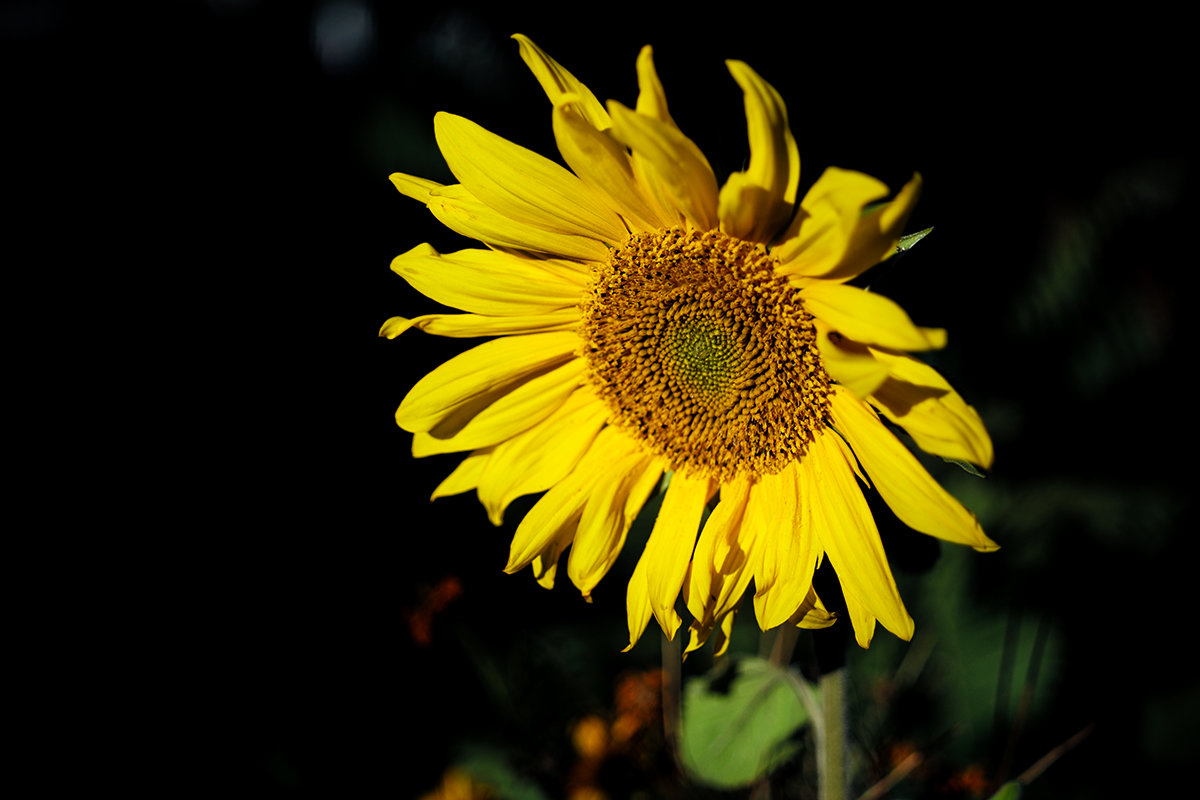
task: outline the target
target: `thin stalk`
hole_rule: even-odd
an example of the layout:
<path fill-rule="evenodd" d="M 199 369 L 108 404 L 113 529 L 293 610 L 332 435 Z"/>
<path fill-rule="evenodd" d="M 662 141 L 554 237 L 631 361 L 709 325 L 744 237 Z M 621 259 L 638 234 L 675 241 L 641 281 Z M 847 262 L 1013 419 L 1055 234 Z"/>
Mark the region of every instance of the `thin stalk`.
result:
<path fill-rule="evenodd" d="M 823 723 L 819 729 L 817 762 L 818 770 L 818 800 L 847 800 L 847 757 L 845 678 L 845 666 L 833 671 L 823 674 L 819 680 Z"/>

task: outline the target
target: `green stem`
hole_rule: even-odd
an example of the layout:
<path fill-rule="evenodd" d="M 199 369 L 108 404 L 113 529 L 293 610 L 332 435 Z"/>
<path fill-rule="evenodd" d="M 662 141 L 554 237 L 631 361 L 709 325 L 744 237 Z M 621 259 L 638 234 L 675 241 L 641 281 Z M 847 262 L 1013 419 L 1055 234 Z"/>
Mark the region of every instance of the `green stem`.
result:
<path fill-rule="evenodd" d="M 847 800 L 846 753 L 845 666 L 820 676 L 820 689 L 823 723 L 818 730 L 818 764 L 819 800 Z"/>

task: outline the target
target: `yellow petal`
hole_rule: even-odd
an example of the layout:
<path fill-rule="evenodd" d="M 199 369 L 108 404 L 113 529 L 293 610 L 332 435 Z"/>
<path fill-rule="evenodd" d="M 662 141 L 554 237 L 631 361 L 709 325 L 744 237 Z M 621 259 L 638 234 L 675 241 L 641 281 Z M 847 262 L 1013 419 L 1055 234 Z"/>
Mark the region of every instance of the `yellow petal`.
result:
<path fill-rule="evenodd" d="M 993 446 L 989 435 L 977 411 L 964 400 L 936 370 L 912 357 L 872 350 L 876 361 L 888 369 L 888 376 L 871 394 L 870 400 L 887 418 L 903 427 L 922 450 L 941 457 L 960 460 L 990 469 L 993 459 Z"/>
<path fill-rule="evenodd" d="M 805 458 L 773 476 L 767 476 L 758 484 L 754 499 L 754 510 L 764 517 L 764 529 L 757 550 L 758 561 L 755 568 L 755 612 L 761 628 L 767 630 L 787 622 L 803 603 L 810 592 L 820 550 L 819 540 L 812 526 L 812 506 L 817 485 L 809 464 L 812 459 Z"/>
<path fill-rule="evenodd" d="M 554 106 L 553 127 L 559 150 L 569 167 L 607 203 L 609 207 L 638 229 L 647 230 L 667 227 L 671 224 L 662 220 L 646 199 L 634 174 L 629 155 L 625 148 L 607 133 L 596 129 L 579 113 L 577 97 L 565 94 Z"/>
<path fill-rule="evenodd" d="M 782 241 L 773 251 L 786 273 L 810 276 L 821 276 L 832 272 L 841 261 L 860 223 L 864 207 L 888 194 L 887 185 L 870 176 L 858 172 L 831 167 L 826 169 L 806 194 Z"/>
<path fill-rule="evenodd" d="M 609 570 L 620 553 L 631 525 L 662 476 L 663 463 L 642 450 L 641 445 L 629 440 L 630 453 L 618 460 L 610 462 L 608 474 L 596 483 L 587 502 L 571 548 L 568 561 L 568 576 L 586 598 L 592 590 Z"/>
<path fill-rule="evenodd" d="M 727 61 L 727 66 L 744 93 L 750 150 L 750 161 L 747 171 L 732 174 L 719 194 L 719 214 L 722 230 L 729 235 L 746 240 L 768 244 L 779 234 L 791 219 L 799 180 L 800 164 L 798 150 L 788 124 L 785 104 L 776 90 L 742 61 Z"/>
<path fill-rule="evenodd" d="M 554 554 L 554 561 L 573 538 L 585 504 L 595 489 L 611 472 L 610 466 L 628 453 L 631 441 L 612 427 L 600 432 L 587 452 L 572 472 L 545 493 L 525 516 L 514 535 L 505 572 L 512 573 L 519 571 L 540 555 L 544 557 L 547 552 Z"/>
<path fill-rule="evenodd" d="M 458 355 L 431 371 L 412 388 L 396 412 L 397 424 L 410 432 L 429 431 L 437 426 L 445 436 L 498 399 L 530 379 L 573 357 L 580 338 L 571 331 L 504 337 L 486 342 Z"/>
<path fill-rule="evenodd" d="M 889 299 L 860 288 L 831 282 L 815 282 L 804 288 L 801 295 L 808 311 L 827 324 L 833 330 L 859 343 L 876 345 L 888 349 L 915 351 L 937 349 L 945 346 L 946 334 L 944 329 L 923 328 L 915 326 L 901 307 Z"/>
<path fill-rule="evenodd" d="M 389 176 L 401 192 L 424 203 L 438 220 L 448 228 L 466 237 L 476 239 L 496 248 L 518 250 L 586 261 L 603 261 L 607 259 L 608 248 L 601 242 L 591 237 L 555 232 L 539 227 L 518 222 L 500 213 L 485 204 L 460 185 L 443 186 L 439 184 L 399 173 Z"/>
<path fill-rule="evenodd" d="M 652 613 L 669 639 L 673 637 L 682 621 L 673 607 L 680 592 L 696 540 L 704 508 L 711 495 L 709 478 L 688 476 L 677 471 L 672 477 L 654 526 L 639 562 L 645 564 L 645 581 Z"/>
<path fill-rule="evenodd" d="M 636 63 L 636 69 L 639 88 L 639 94 L 635 108 L 636 112 L 676 127 L 670 115 L 664 90 L 654 65 L 652 48 L 648 44 L 640 50 Z"/>
<path fill-rule="evenodd" d="M 684 589 L 685 601 L 699 628 L 711 631 L 725 615 L 735 607 L 748 585 L 753 573 L 749 553 L 755 542 L 755 530 L 744 523 L 750 491 L 749 483 L 743 479 L 735 479 L 722 485 L 720 499 L 705 523 L 698 539 Z"/>
<path fill-rule="evenodd" d="M 578 113 L 593 127 L 598 130 L 604 130 L 611 126 L 611 121 L 603 106 L 589 89 L 572 74 L 538 47 L 526 35 L 516 34 L 511 37 L 518 42 L 520 55 L 546 93 L 551 102 L 557 105 L 563 94 L 571 94 L 577 97 Z"/>
<path fill-rule="evenodd" d="M 724 655 L 728 648 L 737 612 L 735 608 L 717 619 L 717 628 L 709 628 L 698 626 L 694 621 L 690 629 L 690 640 L 684 654 L 686 655 L 703 646 L 711 633 L 715 630 L 716 636 L 714 642 L 713 657 L 719 657 Z"/>
<path fill-rule="evenodd" d="M 904 640 L 912 637 L 913 623 L 902 602 L 869 507 L 856 480 L 850 461 L 853 457 L 837 434 L 827 429 L 816 437 L 805 458 L 813 472 L 819 490 L 812 493 L 815 530 L 820 531 L 820 541 L 843 586 L 845 595 L 854 597 L 889 630 Z"/>
<path fill-rule="evenodd" d="M 887 194 L 886 187 L 874 178 L 842 170 L 831 171 L 828 183 L 814 186 L 802 203 L 803 215 L 798 215 L 799 225 L 792 223 L 797 236 L 776 249 L 784 272 L 797 276 L 842 282 L 853 278 L 896 253 L 904 226 L 919 196 L 922 182 L 920 175 L 915 175 L 890 202 L 865 209 L 866 205 Z"/>
<path fill-rule="evenodd" d="M 493 524 L 502 525 L 504 511 L 512 501 L 521 496 L 547 490 L 568 475 L 587 451 L 604 424 L 608 414 L 607 409 L 587 387 L 578 387 L 563 404 L 545 419 L 496 446 L 477 482 L 479 499 L 486 509 Z"/>
<path fill-rule="evenodd" d="M 572 359 L 563 365 L 528 380 L 481 411 L 449 436 L 439 436 L 440 431 L 436 428 L 429 434 L 418 434 L 414 440 L 413 456 L 418 458 L 434 454 L 476 449 L 500 443 L 530 428 L 549 416 L 561 406 L 583 379 L 584 364 L 581 359 Z"/>
<path fill-rule="evenodd" d="M 873 638 L 876 622 L 876 618 L 868 609 L 852 592 L 846 591 L 844 595 L 848 613 L 855 635 L 857 643 L 864 649 L 868 648 Z M 910 640 L 912 636 L 911 630 L 907 636 L 901 636 L 906 640 Z"/>
<path fill-rule="evenodd" d="M 488 315 L 525 315 L 573 306 L 579 302 L 582 294 L 580 284 L 545 268 L 536 261 L 511 254 L 481 249 L 469 249 L 443 255 L 428 244 L 422 244 L 393 259 L 390 268 L 421 293 L 444 305 L 470 312 Z"/>
<path fill-rule="evenodd" d="M 648 164 L 656 198 L 663 207 L 676 209 L 695 227 L 701 230 L 716 229 L 718 189 L 712 170 L 700 149 L 676 127 L 653 117 L 633 111 L 614 101 L 609 101 L 609 110 L 614 120 L 613 135 Z"/>
<path fill-rule="evenodd" d="M 622 651 L 627 653 L 637 642 L 645 630 L 652 616 L 652 609 L 646 577 L 647 569 L 647 564 L 644 558 L 638 561 L 627 587 L 627 599 L 626 603 L 629 634 L 629 643 Z"/>
<path fill-rule="evenodd" d="M 431 501 L 443 496 L 450 496 L 471 490 L 477 487 L 491 454 L 490 447 L 475 452 L 466 457 L 450 475 L 440 483 L 431 496 Z M 414 434 L 414 438 L 425 434 Z"/>
<path fill-rule="evenodd" d="M 808 595 L 795 614 L 797 627 L 810 630 L 822 629 L 830 627 L 835 623 L 837 618 L 827 610 L 814 590 L 810 589 Z"/>
<path fill-rule="evenodd" d="M 815 321 L 818 335 L 817 344 L 823 366 L 832 378 L 858 396 L 865 397 L 878 388 L 888 377 L 888 366 L 875 358 L 871 349 L 833 332 L 827 324 L 819 319 Z"/>
<path fill-rule="evenodd" d="M 490 316 L 470 314 L 433 314 L 412 318 L 394 317 L 387 320 L 379 333 L 391 340 L 412 327 L 432 335 L 465 338 L 575 330 L 578 326 L 580 314 L 577 308 L 568 308 L 540 314 L 516 316 Z"/>
<path fill-rule="evenodd" d="M 906 447 L 883 425 L 869 406 L 840 387 L 835 385 L 830 407 L 834 424 L 858 457 L 879 494 L 900 520 L 913 529 L 948 541 L 969 545 L 981 551 L 995 550 L 999 547 L 985 535 L 975 517 L 938 484 Z"/>
<path fill-rule="evenodd" d="M 562 234 L 590 237 L 612 245 L 624 242 L 628 232 L 617 216 L 601 202 L 579 178 L 550 160 L 499 136 L 464 118 L 440 111 L 434 119 L 436 139 L 450 169 L 471 195 L 501 214 L 513 220 Z"/>

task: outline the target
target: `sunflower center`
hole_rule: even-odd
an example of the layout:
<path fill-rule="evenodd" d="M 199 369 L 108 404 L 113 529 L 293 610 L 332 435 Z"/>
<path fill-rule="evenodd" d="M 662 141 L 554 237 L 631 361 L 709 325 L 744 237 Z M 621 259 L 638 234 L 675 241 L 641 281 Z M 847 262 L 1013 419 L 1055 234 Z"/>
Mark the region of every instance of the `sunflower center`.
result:
<path fill-rule="evenodd" d="M 814 436 L 825 426 L 830 382 L 817 353 L 815 326 L 796 289 L 775 272 L 775 260 L 762 247 L 715 232 L 672 230 L 632 235 L 595 274 L 581 329 L 590 382 L 613 412 L 615 422 L 670 460 L 674 468 L 724 479 L 740 474 L 772 474 L 803 454 Z"/>

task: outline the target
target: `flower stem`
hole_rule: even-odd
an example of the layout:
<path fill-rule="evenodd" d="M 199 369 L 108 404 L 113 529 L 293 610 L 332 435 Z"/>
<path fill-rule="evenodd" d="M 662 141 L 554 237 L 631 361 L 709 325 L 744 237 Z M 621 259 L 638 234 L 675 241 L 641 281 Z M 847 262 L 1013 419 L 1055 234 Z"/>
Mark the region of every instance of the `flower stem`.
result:
<path fill-rule="evenodd" d="M 818 762 L 819 800 L 847 800 L 846 748 L 845 666 L 821 675 L 820 690 L 823 724 L 819 727 Z"/>

